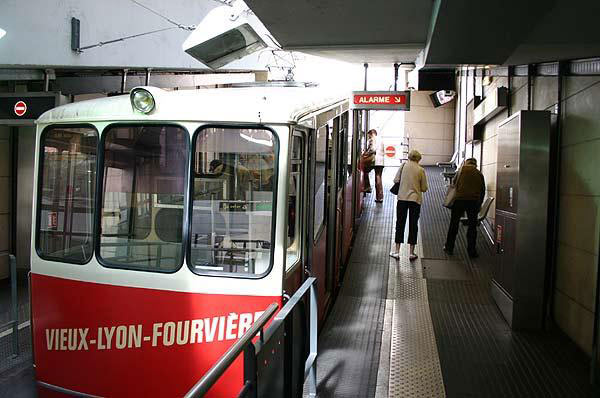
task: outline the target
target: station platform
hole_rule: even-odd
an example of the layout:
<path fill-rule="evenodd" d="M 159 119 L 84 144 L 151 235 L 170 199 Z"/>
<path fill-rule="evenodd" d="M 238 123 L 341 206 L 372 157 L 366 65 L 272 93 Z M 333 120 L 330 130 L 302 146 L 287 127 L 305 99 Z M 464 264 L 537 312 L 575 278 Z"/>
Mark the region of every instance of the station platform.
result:
<path fill-rule="evenodd" d="M 408 247 L 404 244 L 399 261 L 389 257 L 395 225 L 395 198 L 389 191 L 395 169 L 386 169 L 384 173 L 384 204 L 375 204 L 373 195 L 367 195 L 361 223 L 339 295 L 319 338 L 318 381 L 318 397 L 334 397 L 596 397 L 589 382 L 589 359 L 568 338 L 552 327 L 541 333 L 512 332 L 490 296 L 490 268 L 493 263 L 492 244 L 482 231 L 478 231 L 478 249 L 480 257 L 475 260 L 469 259 L 466 249 L 466 227 L 461 225 L 453 256 L 448 256 L 443 250 L 450 214 L 442 205 L 446 189 L 439 167 L 427 167 L 426 171 L 429 185 L 421 210 L 418 248 L 419 258 L 411 263 L 408 259 Z"/>
<path fill-rule="evenodd" d="M 541 333 L 512 332 L 490 297 L 490 268 L 493 262 L 491 241 L 480 230 L 478 238 L 479 259 L 471 260 L 466 253 L 465 226 L 461 228 L 453 256 L 447 256 L 442 249 L 449 220 L 449 211 L 441 206 L 446 188 L 438 168 L 426 168 L 429 190 L 424 196 L 419 229 L 418 259 L 412 262 L 408 258 L 408 247 L 403 245 L 399 261 L 389 257 L 395 225 L 395 197 L 388 191 L 396 169 L 390 168 L 384 171 L 385 197 L 383 204 L 375 204 L 373 194 L 367 196 L 361 222 L 345 272 L 342 287 L 319 337 L 319 352 L 317 368 L 318 396 L 324 398 L 447 397 L 597 397 L 589 383 L 589 360 L 569 339 L 553 328 Z M 3 363 L 0 372 L 0 398 L 36 398 L 34 374 L 28 337 L 29 327 L 25 325 L 21 328 L 23 346 L 20 358 Z M 1 345 L 9 340 L 5 335 L 0 340 Z"/>

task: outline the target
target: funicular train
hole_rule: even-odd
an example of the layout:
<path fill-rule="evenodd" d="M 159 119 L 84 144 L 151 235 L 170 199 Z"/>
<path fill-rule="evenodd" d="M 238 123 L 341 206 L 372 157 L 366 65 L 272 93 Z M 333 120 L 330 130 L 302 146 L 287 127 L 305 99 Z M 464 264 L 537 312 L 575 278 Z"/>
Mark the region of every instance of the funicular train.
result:
<path fill-rule="evenodd" d="M 365 139 L 359 112 L 352 112 L 345 96 L 331 97 L 315 88 L 283 87 L 256 87 L 169 91 L 140 86 L 127 95 L 69 104 L 49 111 L 38 119 L 33 236 L 31 272 L 32 325 L 35 369 L 41 396 L 54 396 L 59 392 L 89 396 L 182 396 L 272 302 L 284 303 L 309 275 L 317 277 L 320 325 L 332 303 L 362 207 L 362 173 L 357 172 L 357 161 Z M 242 362 L 240 358 L 211 390 L 210 397 L 229 397 L 239 393 L 242 381 Z"/>

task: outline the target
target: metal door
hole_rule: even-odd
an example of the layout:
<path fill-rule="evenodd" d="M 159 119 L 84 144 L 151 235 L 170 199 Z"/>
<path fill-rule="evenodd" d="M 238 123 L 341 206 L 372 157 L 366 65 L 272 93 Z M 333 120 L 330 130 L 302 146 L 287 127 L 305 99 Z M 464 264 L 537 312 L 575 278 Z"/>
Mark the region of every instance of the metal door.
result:
<path fill-rule="evenodd" d="M 511 298 L 513 296 L 515 269 L 515 260 L 516 218 L 513 214 L 500 211 L 496 212 L 496 230 L 497 260 L 496 266 L 493 270 L 492 275 L 493 278 Z"/>
<path fill-rule="evenodd" d="M 518 205 L 518 187 L 519 165 L 519 147 L 520 143 L 519 128 L 520 118 L 515 117 L 505 124 L 502 129 L 498 129 L 498 147 L 497 158 L 498 162 L 497 169 L 497 209 L 513 213 L 517 213 Z"/>

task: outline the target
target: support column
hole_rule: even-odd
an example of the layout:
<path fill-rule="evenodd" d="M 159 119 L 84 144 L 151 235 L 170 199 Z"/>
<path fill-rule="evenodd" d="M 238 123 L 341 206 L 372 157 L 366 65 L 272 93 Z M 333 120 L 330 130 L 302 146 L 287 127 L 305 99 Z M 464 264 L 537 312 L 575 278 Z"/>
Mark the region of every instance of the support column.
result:
<path fill-rule="evenodd" d="M 127 78 L 128 69 L 124 69 L 122 70 L 121 83 L 121 93 L 125 93 Z"/>
<path fill-rule="evenodd" d="M 149 68 L 146 68 L 145 77 L 145 86 L 149 86 L 150 84 L 151 70 L 153 69 Z"/>
<path fill-rule="evenodd" d="M 366 132 L 368 131 L 370 126 L 369 115 L 369 111 L 365 109 L 364 120 L 364 131 Z M 367 86 L 368 68 L 368 63 L 364 63 L 364 91 L 368 90 Z"/>

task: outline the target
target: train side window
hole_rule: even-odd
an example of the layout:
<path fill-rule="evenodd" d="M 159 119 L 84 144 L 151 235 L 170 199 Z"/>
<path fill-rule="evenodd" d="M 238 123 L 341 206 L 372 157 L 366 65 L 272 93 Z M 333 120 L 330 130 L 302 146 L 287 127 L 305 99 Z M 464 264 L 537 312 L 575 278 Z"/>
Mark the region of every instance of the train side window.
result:
<path fill-rule="evenodd" d="M 182 239 L 183 225 L 183 204 L 186 170 L 189 142 L 188 134 L 182 127 L 153 125 L 141 126 L 128 126 L 119 125 L 107 127 L 104 138 L 104 156 L 103 185 L 100 227 L 99 256 L 105 265 L 120 268 L 162 272 L 173 272 L 180 268 L 183 261 Z"/>
<path fill-rule="evenodd" d="M 345 112 L 342 116 L 342 124 L 343 128 L 346 132 L 347 139 L 346 142 L 346 153 L 345 158 L 347 167 L 346 168 L 347 170 L 346 179 L 349 179 L 352 175 L 352 152 L 353 146 L 352 148 L 353 133 L 348 124 L 349 116 L 348 112 Z"/>
<path fill-rule="evenodd" d="M 345 129 L 342 121 L 342 117 L 335 118 L 338 125 L 338 139 L 337 152 L 338 156 L 337 161 L 337 186 L 338 190 L 342 189 L 345 184 L 347 176 L 346 171 L 344 166 L 346 163 L 346 153 L 345 149 L 346 133 L 346 129 Z"/>
<path fill-rule="evenodd" d="M 316 136 L 315 155 L 314 186 L 314 213 L 313 223 L 314 239 L 317 239 L 325 223 L 325 209 L 327 197 L 327 168 L 328 142 L 327 137 L 328 133 L 327 126 L 323 126 L 317 130 Z"/>
<path fill-rule="evenodd" d="M 204 127 L 196 132 L 194 139 L 192 183 L 192 212 L 189 260 L 190 269 L 199 274 L 218 274 L 230 276 L 254 277 L 264 275 L 270 270 L 272 263 L 274 206 L 277 170 L 277 140 L 270 130 L 262 128 Z"/>
<path fill-rule="evenodd" d="M 93 252 L 93 233 L 95 201 L 96 165 L 98 134 L 93 127 L 70 127 L 62 126 L 49 128 L 42 133 L 40 145 L 41 149 L 40 155 L 39 196 L 37 211 L 37 250 L 41 258 L 63 262 L 86 263 L 91 259 Z"/>
<path fill-rule="evenodd" d="M 287 243 L 287 251 L 286 268 L 288 269 L 295 265 L 300 258 L 302 243 L 301 239 L 302 223 L 303 218 L 302 209 L 304 171 L 303 164 L 305 159 L 304 154 L 304 140 L 302 136 L 294 135 L 292 141 L 292 152 L 289 177 L 288 186 L 288 220 Z"/>

